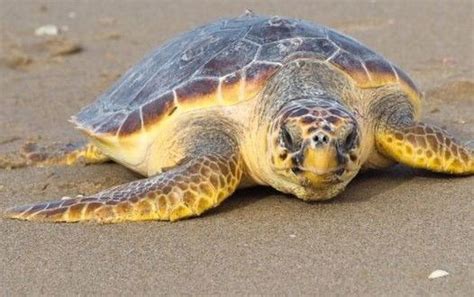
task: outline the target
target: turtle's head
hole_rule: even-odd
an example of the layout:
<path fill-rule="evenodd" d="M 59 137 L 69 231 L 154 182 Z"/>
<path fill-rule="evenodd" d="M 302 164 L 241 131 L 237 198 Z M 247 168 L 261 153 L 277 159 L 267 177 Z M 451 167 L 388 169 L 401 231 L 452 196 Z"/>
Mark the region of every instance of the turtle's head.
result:
<path fill-rule="evenodd" d="M 270 162 L 272 169 L 282 180 L 275 181 L 274 187 L 282 191 L 291 193 L 304 200 L 323 200 L 331 198 L 338 194 L 356 174 L 360 168 L 360 128 L 354 116 L 342 105 L 336 102 L 322 99 L 302 99 L 289 102 L 278 112 L 270 127 L 268 146 Z"/>

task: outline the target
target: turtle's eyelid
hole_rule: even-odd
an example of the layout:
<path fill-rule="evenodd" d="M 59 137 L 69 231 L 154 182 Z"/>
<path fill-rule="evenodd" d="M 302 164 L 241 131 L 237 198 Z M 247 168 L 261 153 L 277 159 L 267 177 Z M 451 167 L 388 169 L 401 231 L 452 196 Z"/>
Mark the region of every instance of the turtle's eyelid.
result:
<path fill-rule="evenodd" d="M 344 141 L 344 144 L 345 148 L 349 150 L 350 149 L 354 146 L 357 135 L 357 131 L 355 127 L 353 127 L 350 132 L 346 137 Z"/>
<path fill-rule="evenodd" d="M 281 128 L 280 137 L 280 138 L 284 147 L 290 150 L 293 150 L 295 145 L 295 141 L 294 138 L 288 129 L 289 128 L 285 125 Z"/>

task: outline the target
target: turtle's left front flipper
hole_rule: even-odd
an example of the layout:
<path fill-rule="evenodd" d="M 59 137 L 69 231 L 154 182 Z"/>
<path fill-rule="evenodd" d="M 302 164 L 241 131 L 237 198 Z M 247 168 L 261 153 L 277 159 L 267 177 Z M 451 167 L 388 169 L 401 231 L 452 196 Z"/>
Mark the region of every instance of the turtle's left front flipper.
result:
<path fill-rule="evenodd" d="M 240 154 L 232 148 L 215 151 L 218 146 L 222 148 L 224 140 L 220 139 L 206 147 L 206 152 L 188 159 L 180 165 L 156 176 L 122 185 L 87 197 L 80 197 L 11 208 L 5 212 L 5 216 L 12 219 L 59 222 L 95 221 L 105 223 L 115 223 L 125 221 L 158 220 L 169 220 L 173 221 L 193 216 L 197 216 L 209 209 L 218 205 L 226 198 L 232 194 L 239 184 L 243 173 L 243 167 Z"/>
<path fill-rule="evenodd" d="M 467 175 L 474 174 L 474 152 L 468 147 L 463 145 L 451 136 L 443 129 L 425 123 L 417 122 L 399 127 L 389 126 L 379 127 L 376 133 L 376 146 L 378 151 L 387 157 L 405 165 L 416 168 L 426 169 L 431 171 L 450 174 Z"/>

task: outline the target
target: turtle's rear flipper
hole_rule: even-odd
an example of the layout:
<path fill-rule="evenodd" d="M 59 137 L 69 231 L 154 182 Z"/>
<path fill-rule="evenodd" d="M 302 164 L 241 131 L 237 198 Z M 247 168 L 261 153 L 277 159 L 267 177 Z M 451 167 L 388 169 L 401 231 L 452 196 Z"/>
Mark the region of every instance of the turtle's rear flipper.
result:
<path fill-rule="evenodd" d="M 446 132 L 442 129 L 431 125 L 419 122 L 401 127 L 388 126 L 379 128 L 376 134 L 376 144 L 378 151 L 387 157 L 401 163 L 411 167 L 425 169 L 436 172 L 451 174 L 467 175 L 474 174 L 474 152 L 469 148 L 461 144 Z"/>
<path fill-rule="evenodd" d="M 60 165 L 92 164 L 105 162 L 109 160 L 109 158 L 100 152 L 98 148 L 92 144 L 76 143 L 60 144 L 56 143 L 45 147 L 41 147 L 33 141 L 25 144 L 19 152 L 15 153 L 11 153 L 0 156 L 0 168 L 15 168 L 29 166 L 39 166 L 37 167 Z"/>

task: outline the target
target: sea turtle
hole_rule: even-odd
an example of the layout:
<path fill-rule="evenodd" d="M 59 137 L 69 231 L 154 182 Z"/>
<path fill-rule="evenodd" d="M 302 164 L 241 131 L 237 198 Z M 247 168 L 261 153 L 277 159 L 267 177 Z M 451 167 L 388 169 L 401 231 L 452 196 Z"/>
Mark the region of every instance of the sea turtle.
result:
<path fill-rule="evenodd" d="M 94 221 L 107 222 L 150 220 L 177 220 L 198 215 L 218 205 L 240 187 L 266 185 L 308 201 L 329 199 L 339 194 L 361 169 L 385 167 L 397 162 L 410 166 L 448 174 L 469 175 L 474 173 L 474 153 L 441 129 L 419 121 L 422 94 L 405 72 L 361 43 L 332 29 L 305 21 L 291 18 L 258 16 L 247 12 L 241 17 L 217 21 L 183 34 L 160 47 L 132 68 L 95 102 L 81 110 L 71 121 L 90 138 L 90 144 L 58 154 L 40 155 L 32 147 L 28 155 L 32 164 L 75 164 L 79 159 L 92 164 L 111 159 L 141 174 L 146 178 L 106 190 L 97 194 L 11 208 L 4 213 L 8 218 L 60 222 Z"/>

